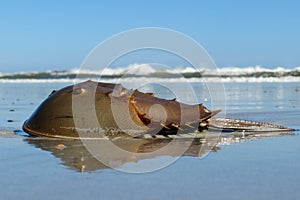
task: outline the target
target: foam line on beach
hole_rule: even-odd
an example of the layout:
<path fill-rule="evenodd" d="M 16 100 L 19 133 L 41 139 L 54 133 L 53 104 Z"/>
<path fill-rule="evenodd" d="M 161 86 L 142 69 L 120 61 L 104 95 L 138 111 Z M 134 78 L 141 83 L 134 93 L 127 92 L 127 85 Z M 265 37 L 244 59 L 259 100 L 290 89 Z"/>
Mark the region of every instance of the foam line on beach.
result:
<path fill-rule="evenodd" d="M 280 67 L 272 69 L 265 68 L 260 66 L 240 67 L 207 68 L 198 69 L 191 67 L 173 67 L 163 68 L 148 64 L 134 64 L 126 67 L 114 68 L 106 68 L 101 70 L 79 69 L 63 70 L 59 71 L 55 70 L 42 72 L 28 72 L 0 73 L 0 82 L 5 83 L 24 83 L 28 82 L 31 83 L 36 82 L 40 83 L 53 82 L 77 82 L 77 80 L 98 80 L 116 82 L 118 80 L 139 82 L 144 79 L 150 79 L 157 82 L 238 82 L 300 82 L 300 67 L 296 67 L 291 69 Z"/>

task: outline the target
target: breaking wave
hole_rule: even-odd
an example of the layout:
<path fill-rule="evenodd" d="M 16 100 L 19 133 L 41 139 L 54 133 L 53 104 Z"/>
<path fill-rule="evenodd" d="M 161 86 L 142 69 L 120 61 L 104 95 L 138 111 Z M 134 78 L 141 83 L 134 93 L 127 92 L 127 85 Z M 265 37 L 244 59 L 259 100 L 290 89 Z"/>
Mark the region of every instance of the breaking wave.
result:
<path fill-rule="evenodd" d="M 213 69 L 201 69 L 200 71 L 192 67 L 184 67 L 164 68 L 156 67 L 150 64 L 134 64 L 124 68 L 107 68 L 101 71 L 91 70 L 83 70 L 77 69 L 56 71 L 58 70 L 39 72 L 35 72 L 5 73 L 0 73 L 0 82 L 71 82 L 79 78 L 82 79 L 99 79 L 101 76 L 101 80 L 113 81 L 115 79 L 127 79 L 130 81 L 147 78 L 159 79 L 160 82 L 176 82 L 180 82 L 184 79 L 189 79 L 189 81 L 194 82 L 210 81 L 214 82 L 218 81 L 229 82 L 291 82 L 300 81 L 300 67 L 289 69 L 281 67 L 278 67 L 274 69 L 270 69 L 259 66 L 247 67 L 244 68 L 240 67 L 228 67 Z"/>

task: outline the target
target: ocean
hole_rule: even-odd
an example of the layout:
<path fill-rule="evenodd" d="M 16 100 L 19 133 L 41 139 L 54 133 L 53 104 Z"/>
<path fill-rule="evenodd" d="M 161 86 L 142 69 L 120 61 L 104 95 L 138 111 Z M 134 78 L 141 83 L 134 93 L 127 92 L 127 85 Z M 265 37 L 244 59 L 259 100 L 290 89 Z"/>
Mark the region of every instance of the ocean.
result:
<path fill-rule="evenodd" d="M 242 70 L 230 68 L 237 73 L 228 73 L 229 67 L 216 75 L 212 72 L 196 73 L 187 67 L 179 78 L 176 74 L 176 70 L 171 72 L 143 71 L 138 74 L 127 74 L 119 69 L 108 72 L 99 79 L 99 74 L 92 72 L 85 72 L 81 74 L 80 79 L 76 79 L 76 71 L 60 71 L 2 74 L 0 78 L 0 178 L 0 191 L 1 199 L 81 199 L 85 198 L 94 199 L 235 199 L 296 199 L 300 196 L 298 183 L 300 178 L 300 139 L 299 135 L 300 123 L 300 83 L 299 68 L 291 69 L 278 68 L 270 71 L 259 66 Z M 93 157 L 89 151 L 78 141 L 41 138 L 32 138 L 22 131 L 22 124 L 51 92 L 88 78 L 109 82 L 122 82 L 126 87 L 139 88 L 143 90 L 155 89 L 156 95 L 166 98 L 178 97 L 185 102 L 192 103 L 196 100 L 210 108 L 221 106 L 227 118 L 251 120 L 279 124 L 297 130 L 287 134 L 279 134 L 239 136 L 230 134 L 221 135 L 219 142 L 215 146 L 210 146 L 205 142 L 192 144 L 191 148 L 182 156 L 168 151 L 154 157 L 144 156 L 123 160 L 112 155 L 112 161 L 117 169 L 108 168 Z M 176 158 L 172 163 L 152 172 L 138 173 L 127 173 L 126 169 L 160 163 L 171 158 Z M 154 147 L 158 147 L 165 144 L 157 143 L 128 144 L 145 152 Z M 186 94 L 186 83 L 195 91 L 196 99 L 191 100 Z M 164 87 L 139 87 L 146 80 Z M 198 151 L 203 145 L 210 148 L 201 154 Z M 223 95 L 212 101 L 214 95 L 224 91 Z M 180 148 L 180 144 L 175 143 L 175 148 Z M 173 90 L 177 92 L 165 93 Z M 212 92 L 211 88 L 217 89 Z"/>

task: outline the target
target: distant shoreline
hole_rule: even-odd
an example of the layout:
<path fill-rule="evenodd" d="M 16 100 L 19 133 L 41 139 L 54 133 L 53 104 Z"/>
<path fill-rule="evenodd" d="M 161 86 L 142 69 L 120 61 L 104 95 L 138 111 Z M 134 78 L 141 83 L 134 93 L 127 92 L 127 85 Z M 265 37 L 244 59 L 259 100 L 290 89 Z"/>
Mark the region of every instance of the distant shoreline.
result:
<path fill-rule="evenodd" d="M 229 67 L 212 69 L 210 68 L 197 69 L 190 67 L 162 68 L 158 68 L 148 64 L 137 64 L 122 68 L 106 68 L 103 70 L 97 70 L 77 69 L 56 71 L 58 70 L 39 72 L 27 72 L 5 73 L 0 73 L 0 78 L 1 82 L 10 82 L 23 80 L 23 82 L 28 82 L 37 80 L 52 81 L 70 81 L 78 79 L 98 79 L 100 78 L 104 80 L 117 79 L 136 79 L 143 78 L 166 79 L 177 79 L 175 80 L 185 79 L 198 82 L 202 79 L 213 81 L 233 81 L 237 82 L 242 81 L 270 81 L 274 82 L 278 81 L 282 81 L 286 82 L 287 80 L 294 81 L 300 81 L 300 67 L 289 69 L 280 67 L 273 69 L 264 68 L 259 66 L 242 68 L 243 67 Z"/>

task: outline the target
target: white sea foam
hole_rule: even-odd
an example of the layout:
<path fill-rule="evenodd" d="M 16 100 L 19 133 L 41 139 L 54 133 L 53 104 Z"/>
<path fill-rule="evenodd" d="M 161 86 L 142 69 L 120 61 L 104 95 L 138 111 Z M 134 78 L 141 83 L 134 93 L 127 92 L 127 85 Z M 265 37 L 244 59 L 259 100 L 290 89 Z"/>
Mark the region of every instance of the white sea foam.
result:
<path fill-rule="evenodd" d="M 282 67 L 278 67 L 273 69 L 265 68 L 261 66 L 238 67 L 208 68 L 203 68 L 199 70 L 192 67 L 172 67 L 174 68 L 167 67 L 155 66 L 151 64 L 133 64 L 126 67 L 120 68 L 106 68 L 103 70 L 75 69 L 60 71 L 33 72 L 5 73 L 0 73 L 0 82 L 3 83 L 30 83 L 62 82 L 74 82 L 79 77 L 83 80 L 91 79 L 99 81 L 99 79 L 112 82 L 117 82 L 122 76 L 122 81 L 126 81 L 141 82 L 144 78 L 153 80 L 151 81 L 164 82 L 187 82 L 185 81 L 194 82 L 300 82 L 300 67 L 296 67 L 291 69 Z"/>
<path fill-rule="evenodd" d="M 231 66 L 233 67 L 211 68 L 204 68 L 196 69 L 193 67 L 185 67 L 163 68 L 159 68 L 155 67 L 150 64 L 133 64 L 126 67 L 118 68 L 106 68 L 102 71 L 81 69 L 75 69 L 71 70 L 72 72 L 86 74 L 91 74 L 114 75 L 118 75 L 126 73 L 133 73 L 137 75 L 147 75 L 155 73 L 159 73 L 164 72 L 172 74 L 187 73 L 193 73 L 200 72 L 207 75 L 216 75 L 214 74 L 223 75 L 240 75 L 256 73 L 261 72 L 284 73 L 294 71 L 300 71 L 300 66 L 290 69 L 282 67 L 279 67 L 272 69 L 267 68 L 257 65 L 258 66 L 240 67 Z"/>
<path fill-rule="evenodd" d="M 237 67 L 233 66 L 231 67 L 207 68 L 203 68 L 197 69 L 193 67 L 185 67 L 163 68 L 159 68 L 155 67 L 150 64 L 133 64 L 126 67 L 118 68 L 106 68 L 103 70 L 90 70 L 74 69 L 69 71 L 71 72 L 81 74 L 109 75 L 135 74 L 136 75 L 150 75 L 156 73 L 182 74 L 189 73 L 201 73 L 204 75 L 211 75 L 224 76 L 222 75 L 231 76 L 237 76 L 246 75 L 265 72 L 271 73 L 275 73 L 279 75 L 289 72 L 296 71 L 300 72 L 300 66 L 291 69 L 282 67 L 277 67 L 273 69 L 266 68 L 258 65 L 257 66 L 241 67 Z"/>
<path fill-rule="evenodd" d="M 118 79 L 120 78 L 98 79 L 0 79 L 0 83 L 69 83 L 71 84 L 81 82 L 88 80 L 108 82 L 120 82 L 137 83 L 150 82 L 148 81 L 160 83 L 166 82 L 173 83 L 187 82 L 194 83 L 203 83 L 207 82 L 224 83 L 232 82 L 239 83 L 246 82 L 253 83 L 258 82 L 256 83 L 263 82 L 300 82 L 300 77 L 231 77 L 223 78 L 217 77 L 195 78 L 167 78 L 169 79 L 163 78 L 158 78 L 136 77 L 128 77 L 130 78 L 126 78 Z"/>

